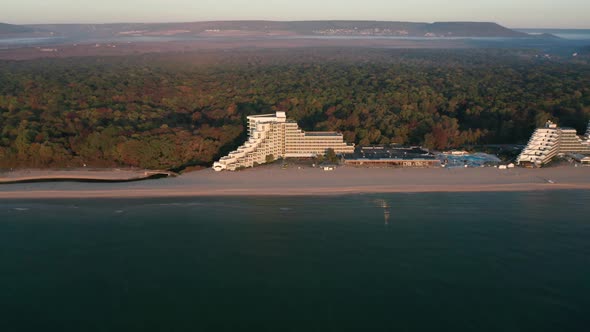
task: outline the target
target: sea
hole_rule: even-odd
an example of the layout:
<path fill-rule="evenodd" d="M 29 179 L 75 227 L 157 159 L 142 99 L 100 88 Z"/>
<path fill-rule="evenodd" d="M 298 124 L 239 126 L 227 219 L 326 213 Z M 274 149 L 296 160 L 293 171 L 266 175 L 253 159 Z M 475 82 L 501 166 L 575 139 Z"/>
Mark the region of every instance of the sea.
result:
<path fill-rule="evenodd" d="M 590 191 L 540 191 L 528 192 L 381 194 L 311 197 L 234 197 L 139 199 L 1 200 L 0 208 L 0 331 L 431 331 L 589 331 L 590 314 Z"/>

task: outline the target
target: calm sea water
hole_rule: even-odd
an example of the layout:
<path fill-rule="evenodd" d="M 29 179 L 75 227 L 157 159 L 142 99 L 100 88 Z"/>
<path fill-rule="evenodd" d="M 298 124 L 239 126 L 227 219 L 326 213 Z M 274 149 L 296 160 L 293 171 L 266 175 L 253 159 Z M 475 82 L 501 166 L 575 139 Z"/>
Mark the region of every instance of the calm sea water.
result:
<path fill-rule="evenodd" d="M 215 198 L 114 200 L 0 201 L 0 331 L 344 331 L 412 331 L 587 331 L 590 325 L 590 191 L 566 191 L 562 192 L 405 194 L 296 198 Z"/>

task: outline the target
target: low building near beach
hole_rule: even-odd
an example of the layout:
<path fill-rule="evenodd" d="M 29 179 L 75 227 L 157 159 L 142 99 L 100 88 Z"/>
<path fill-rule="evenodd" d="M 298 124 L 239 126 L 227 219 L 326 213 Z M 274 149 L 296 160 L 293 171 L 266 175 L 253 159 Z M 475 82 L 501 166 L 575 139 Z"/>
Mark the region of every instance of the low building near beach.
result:
<path fill-rule="evenodd" d="M 496 155 L 481 152 L 469 153 L 458 155 L 445 152 L 437 154 L 438 159 L 441 161 L 443 167 L 450 168 L 474 168 L 496 166 L 500 165 L 501 161 Z"/>
<path fill-rule="evenodd" d="M 571 128 L 562 128 L 548 120 L 544 127 L 536 130 L 533 134 L 527 145 L 517 159 L 517 163 L 522 166 L 529 167 L 540 167 L 550 162 L 555 156 L 569 154 L 567 153 L 586 155 L 590 155 L 590 123 L 585 137 L 579 137 L 575 129 Z"/>
<path fill-rule="evenodd" d="M 296 121 L 287 120 L 285 112 L 276 112 L 276 114 L 271 114 L 248 116 L 248 140 L 236 150 L 231 152 L 213 165 L 215 171 L 228 170 L 232 171 L 242 168 L 246 168 L 274 161 L 279 158 L 308 158 L 323 155 L 331 148 L 338 155 L 354 152 L 354 145 L 345 143 L 341 133 L 333 132 L 306 132 L 300 129 Z"/>
<path fill-rule="evenodd" d="M 572 161 L 574 161 L 581 164 L 583 166 L 590 166 L 590 156 L 574 153 L 570 153 L 566 155 Z"/>
<path fill-rule="evenodd" d="M 346 165 L 363 167 L 385 167 L 408 168 L 440 167 L 441 163 L 436 156 L 427 150 L 420 147 L 406 147 L 384 146 L 366 146 L 357 148 L 353 154 L 346 154 L 344 157 L 344 162 Z"/>

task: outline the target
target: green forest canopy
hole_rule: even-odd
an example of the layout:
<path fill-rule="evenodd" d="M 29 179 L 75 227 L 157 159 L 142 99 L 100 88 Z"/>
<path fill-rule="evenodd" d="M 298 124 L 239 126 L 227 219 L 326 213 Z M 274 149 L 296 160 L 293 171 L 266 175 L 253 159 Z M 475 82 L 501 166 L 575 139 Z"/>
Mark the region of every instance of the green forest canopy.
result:
<path fill-rule="evenodd" d="M 347 141 L 359 144 L 421 144 L 434 149 L 444 149 L 473 144 L 525 142 L 535 127 L 550 119 L 582 131 L 590 118 L 590 64 L 539 60 L 529 51 L 499 50 L 401 50 L 335 49 L 321 49 L 225 51 L 117 57 L 90 57 L 25 61 L 0 61 L 0 167 L 28 167 L 129 166 L 149 168 L 174 168 L 189 165 L 209 165 L 217 158 L 238 146 L 245 137 L 245 115 L 284 111 L 306 130 L 333 130 L 343 132 Z"/>

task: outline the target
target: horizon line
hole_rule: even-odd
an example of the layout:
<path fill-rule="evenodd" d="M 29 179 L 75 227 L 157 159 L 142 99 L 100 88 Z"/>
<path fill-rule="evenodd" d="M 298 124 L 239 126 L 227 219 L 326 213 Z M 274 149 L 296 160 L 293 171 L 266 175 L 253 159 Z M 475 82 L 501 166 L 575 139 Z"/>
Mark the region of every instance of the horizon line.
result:
<path fill-rule="evenodd" d="M 443 23 L 493 23 L 511 29 L 540 29 L 563 30 L 589 30 L 590 26 L 586 27 L 561 27 L 539 26 L 532 27 L 530 26 L 518 26 L 518 27 L 507 25 L 497 22 L 484 20 L 480 21 L 470 20 L 451 20 L 429 21 L 388 20 L 374 19 L 315 19 L 293 20 L 259 19 L 206 19 L 208 20 L 180 21 L 122 21 L 100 22 L 56 22 L 34 23 L 10 23 L 9 20 L 0 22 L 5 24 L 26 26 L 39 25 L 99 25 L 122 24 L 172 24 L 195 23 L 224 22 L 328 22 L 332 21 L 347 22 L 378 22 L 415 23 L 422 23 L 426 24 Z"/>

